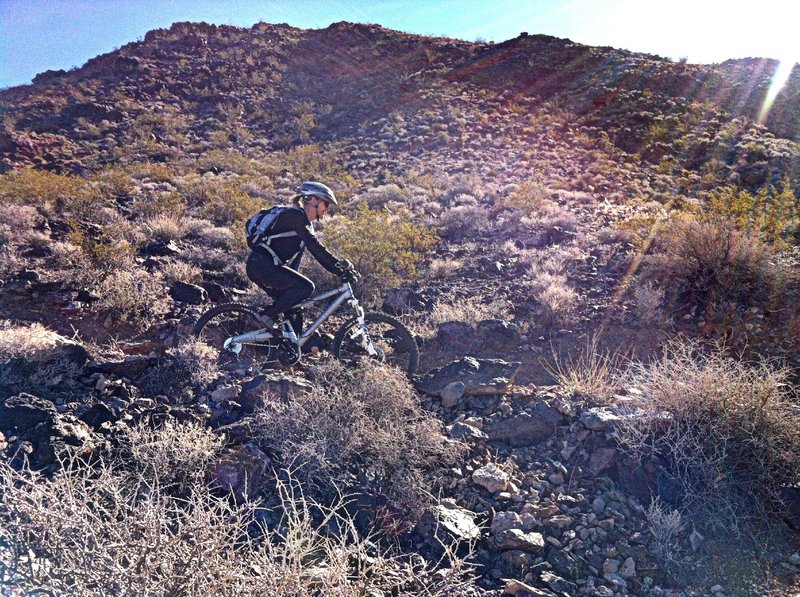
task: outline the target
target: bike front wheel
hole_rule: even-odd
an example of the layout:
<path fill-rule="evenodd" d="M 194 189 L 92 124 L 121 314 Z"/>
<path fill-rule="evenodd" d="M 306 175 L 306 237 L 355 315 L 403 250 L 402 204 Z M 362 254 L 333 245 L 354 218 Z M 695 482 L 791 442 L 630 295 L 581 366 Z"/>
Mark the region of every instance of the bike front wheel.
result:
<path fill-rule="evenodd" d="M 370 358 L 364 343 L 364 328 L 378 354 L 372 357 L 380 362 L 392 365 L 410 374 L 415 372 L 418 364 L 419 356 L 419 349 L 411 332 L 399 321 L 385 314 L 372 312 L 365 314 L 363 329 L 357 317 L 346 322 L 337 332 L 334 337 L 331 348 L 333 355 L 344 361 L 355 362 L 363 357 Z"/>
<path fill-rule="evenodd" d="M 206 344 L 218 351 L 220 364 L 234 366 L 242 365 L 251 366 L 274 359 L 274 348 L 269 342 L 232 344 L 229 339 L 247 332 L 253 332 L 263 327 L 256 312 L 249 306 L 236 303 L 226 303 L 214 307 L 203 314 L 195 324 L 192 331 L 193 335 Z"/>

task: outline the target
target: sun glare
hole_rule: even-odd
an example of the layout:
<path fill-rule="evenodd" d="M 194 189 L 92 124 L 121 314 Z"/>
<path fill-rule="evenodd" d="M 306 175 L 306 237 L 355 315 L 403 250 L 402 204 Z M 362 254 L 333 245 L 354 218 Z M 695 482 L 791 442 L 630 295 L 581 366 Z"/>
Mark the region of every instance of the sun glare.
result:
<path fill-rule="evenodd" d="M 758 122 L 763 123 L 767 118 L 774 102 L 778 94 L 788 80 L 795 65 L 794 61 L 790 60 L 781 60 L 778 65 L 773 75 L 771 83 L 768 92 L 758 116 Z"/>

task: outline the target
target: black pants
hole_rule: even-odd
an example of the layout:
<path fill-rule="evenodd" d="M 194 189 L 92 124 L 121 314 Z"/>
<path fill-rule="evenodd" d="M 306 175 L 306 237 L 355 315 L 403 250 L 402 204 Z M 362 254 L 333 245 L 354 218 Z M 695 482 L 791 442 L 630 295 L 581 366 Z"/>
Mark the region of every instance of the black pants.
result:
<path fill-rule="evenodd" d="M 274 301 L 272 305 L 264 311 L 264 314 L 274 319 L 283 314 L 297 304 L 308 298 L 313 294 L 315 287 L 312 281 L 298 272 L 286 266 L 276 266 L 270 254 L 256 250 L 251 253 L 246 264 L 246 271 L 248 278 L 266 292 Z M 291 323 L 298 335 L 302 328 L 302 316 L 292 317 Z"/>

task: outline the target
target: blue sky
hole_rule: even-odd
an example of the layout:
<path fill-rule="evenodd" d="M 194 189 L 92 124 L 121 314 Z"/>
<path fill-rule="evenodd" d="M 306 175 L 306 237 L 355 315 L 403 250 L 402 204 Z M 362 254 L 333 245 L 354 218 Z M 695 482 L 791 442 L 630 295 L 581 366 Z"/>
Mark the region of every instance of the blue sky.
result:
<path fill-rule="evenodd" d="M 605 45 L 677 58 L 687 57 L 691 62 L 719 62 L 731 57 L 766 56 L 800 63 L 800 37 L 795 30 L 800 18 L 800 0 L 669 0 L 381 0 L 375 1 L 327 0 L 0 0 L 0 88 L 27 83 L 40 71 L 81 66 L 88 59 L 140 38 L 150 29 L 167 26 L 176 21 L 202 21 L 248 27 L 261 20 L 274 23 L 285 22 L 301 28 L 321 28 L 337 21 L 371 22 L 413 33 L 450 36 L 468 40 L 504 41 L 523 31 L 553 35 L 592 45 Z"/>

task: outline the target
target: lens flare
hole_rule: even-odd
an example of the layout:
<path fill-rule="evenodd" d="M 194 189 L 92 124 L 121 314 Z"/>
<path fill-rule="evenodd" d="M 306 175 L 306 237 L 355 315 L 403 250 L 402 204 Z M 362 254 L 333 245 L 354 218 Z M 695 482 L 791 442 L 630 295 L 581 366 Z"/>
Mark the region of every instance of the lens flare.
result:
<path fill-rule="evenodd" d="M 778 94 L 788 80 L 795 65 L 793 61 L 789 60 L 783 60 L 779 62 L 773 75 L 771 83 L 763 105 L 759 113 L 758 120 L 759 124 L 765 122 L 770 111 Z"/>

